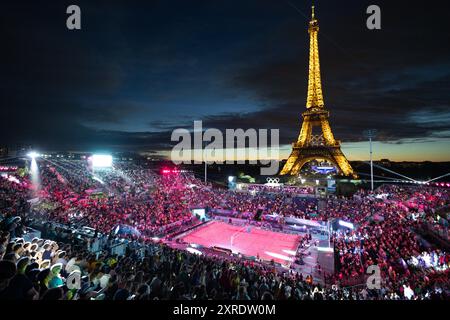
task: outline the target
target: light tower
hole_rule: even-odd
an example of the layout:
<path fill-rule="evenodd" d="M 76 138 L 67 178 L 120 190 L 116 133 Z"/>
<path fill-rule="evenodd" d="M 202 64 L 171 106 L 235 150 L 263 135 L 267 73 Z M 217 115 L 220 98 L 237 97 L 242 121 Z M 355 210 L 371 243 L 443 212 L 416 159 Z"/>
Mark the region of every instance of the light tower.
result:
<path fill-rule="evenodd" d="M 372 192 L 374 190 L 373 173 L 373 154 L 372 143 L 372 139 L 376 137 L 377 131 L 376 129 L 368 129 L 363 132 L 364 136 L 369 139 L 369 144 L 370 162 L 371 180 L 371 188 Z"/>

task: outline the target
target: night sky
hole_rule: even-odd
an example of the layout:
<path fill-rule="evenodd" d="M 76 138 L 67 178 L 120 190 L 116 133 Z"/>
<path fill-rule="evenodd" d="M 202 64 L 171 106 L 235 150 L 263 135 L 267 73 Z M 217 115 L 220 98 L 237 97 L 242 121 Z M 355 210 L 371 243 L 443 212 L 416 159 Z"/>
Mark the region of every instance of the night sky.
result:
<path fill-rule="evenodd" d="M 203 120 L 205 127 L 224 128 L 280 128 L 281 156 L 288 157 L 291 142 L 298 136 L 306 99 L 309 40 L 307 30 L 311 2 L 302 0 L 251 0 L 77 1 L 32 1 L 8 0 L 1 3 L 1 23 L 0 78 L 2 118 L 0 145 L 16 146 L 27 143 L 41 150 L 94 151 L 98 149 L 115 151 L 128 150 L 152 152 L 163 155 L 171 148 L 170 135 L 174 128 L 193 128 L 193 120 Z M 343 140 L 343 149 L 350 160 L 367 159 L 369 153 L 361 131 L 368 128 L 379 129 L 374 157 L 395 160 L 417 160 L 450 161 L 450 6 L 447 1 L 410 1 L 316 0 L 316 15 L 320 24 L 319 45 L 325 106 L 331 111 L 331 126 L 337 139 Z M 71 4 L 80 5 L 82 12 L 82 31 L 69 31 L 66 27 L 66 7 Z M 366 28 L 366 7 L 378 3 L 382 12 L 382 30 L 371 31 Z"/>

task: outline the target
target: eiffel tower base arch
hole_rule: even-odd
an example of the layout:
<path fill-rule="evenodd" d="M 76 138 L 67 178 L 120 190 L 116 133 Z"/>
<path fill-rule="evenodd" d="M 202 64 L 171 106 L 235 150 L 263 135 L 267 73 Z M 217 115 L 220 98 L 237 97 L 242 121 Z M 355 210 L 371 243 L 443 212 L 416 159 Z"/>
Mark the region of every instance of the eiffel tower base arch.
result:
<path fill-rule="evenodd" d="M 297 147 L 294 146 L 293 150 L 281 172 L 280 175 L 298 175 L 305 164 L 311 160 L 322 159 L 326 160 L 335 165 L 339 173 L 345 176 L 357 177 L 348 161 L 339 146 L 319 146 Z"/>

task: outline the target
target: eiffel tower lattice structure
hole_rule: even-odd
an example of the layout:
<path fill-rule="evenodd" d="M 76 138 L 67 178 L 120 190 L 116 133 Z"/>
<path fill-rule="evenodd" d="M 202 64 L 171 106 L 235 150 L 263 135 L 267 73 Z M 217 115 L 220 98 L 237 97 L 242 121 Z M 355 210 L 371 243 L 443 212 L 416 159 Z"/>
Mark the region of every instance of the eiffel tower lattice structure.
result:
<path fill-rule="evenodd" d="M 318 45 L 318 37 L 319 25 L 314 13 L 314 6 L 312 6 L 312 17 L 309 23 L 308 31 L 310 38 L 309 65 L 309 70 L 308 89 L 306 106 L 307 110 L 302 113 L 303 123 L 297 141 L 293 143 L 293 149 L 286 163 L 280 173 L 282 175 L 298 175 L 303 166 L 308 162 L 312 160 L 326 160 L 334 164 L 341 175 L 357 178 L 357 176 L 344 154 L 342 153 L 339 140 L 335 140 L 329 122 L 329 112 L 324 106 L 324 101 L 322 91 Z M 314 135 L 313 130 L 316 126 L 321 130 L 321 135 Z"/>

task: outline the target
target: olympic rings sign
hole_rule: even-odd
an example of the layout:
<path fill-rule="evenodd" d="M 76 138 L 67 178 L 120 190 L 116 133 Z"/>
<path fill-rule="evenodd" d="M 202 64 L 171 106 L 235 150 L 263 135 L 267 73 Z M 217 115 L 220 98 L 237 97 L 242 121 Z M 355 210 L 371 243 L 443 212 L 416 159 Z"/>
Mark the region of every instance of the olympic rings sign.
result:
<path fill-rule="evenodd" d="M 268 177 L 267 179 L 266 177 L 266 183 L 269 184 L 279 184 L 280 182 L 280 178 L 275 177 L 275 178 Z"/>

